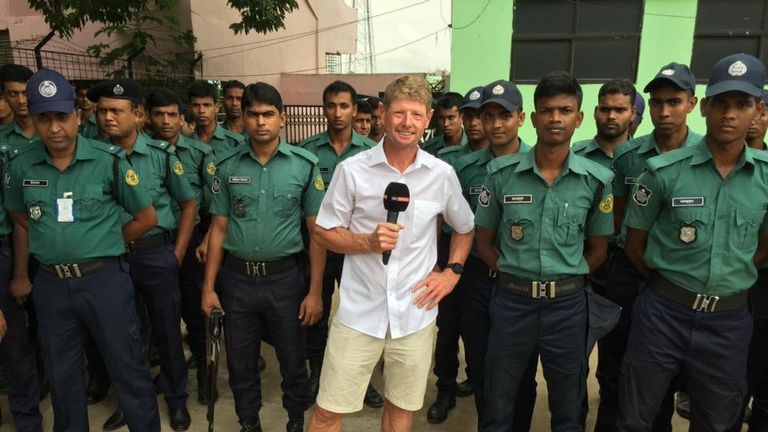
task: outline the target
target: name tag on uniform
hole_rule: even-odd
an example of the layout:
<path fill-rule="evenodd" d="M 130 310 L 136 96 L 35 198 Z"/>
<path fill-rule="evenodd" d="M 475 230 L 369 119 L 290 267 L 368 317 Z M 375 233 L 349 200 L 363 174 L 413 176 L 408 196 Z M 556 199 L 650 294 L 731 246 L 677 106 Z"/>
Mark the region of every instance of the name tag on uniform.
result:
<path fill-rule="evenodd" d="M 626 177 L 624 181 L 624 184 L 631 185 L 633 185 L 637 183 L 638 178 L 636 177 Z"/>
<path fill-rule="evenodd" d="M 482 188 L 481 186 L 479 187 L 470 187 L 469 192 L 470 195 L 478 195 L 482 192 Z"/>
<path fill-rule="evenodd" d="M 705 202 L 705 197 L 672 197 L 672 207 L 703 207 Z"/>
<path fill-rule="evenodd" d="M 321 173 L 328 173 L 330 172 L 330 168 L 326 167 L 319 167 L 320 174 Z"/>
<path fill-rule="evenodd" d="M 74 222 L 73 209 L 73 198 L 58 198 L 57 201 L 57 222 Z"/>
<path fill-rule="evenodd" d="M 518 195 L 504 195 L 503 200 L 503 204 L 532 204 L 532 194 L 520 194 Z"/>
<path fill-rule="evenodd" d="M 251 177 L 249 176 L 232 176 L 228 177 L 228 183 L 231 184 L 250 184 L 251 182 Z"/>
<path fill-rule="evenodd" d="M 49 184 L 48 180 L 40 180 L 24 179 L 22 185 L 24 187 L 47 187 L 50 185 Z"/>

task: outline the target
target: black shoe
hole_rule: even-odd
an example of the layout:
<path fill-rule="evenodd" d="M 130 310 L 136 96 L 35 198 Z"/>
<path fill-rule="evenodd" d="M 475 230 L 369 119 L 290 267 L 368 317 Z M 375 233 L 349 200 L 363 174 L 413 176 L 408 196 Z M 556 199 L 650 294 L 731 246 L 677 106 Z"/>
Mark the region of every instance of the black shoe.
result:
<path fill-rule="evenodd" d="M 258 362 L 259 371 L 262 372 L 266 369 L 266 363 L 265 359 L 261 356 L 260 355 Z"/>
<path fill-rule="evenodd" d="M 304 432 L 304 419 L 303 415 L 290 416 L 289 420 L 286 426 L 286 432 Z"/>
<path fill-rule="evenodd" d="M 207 368 L 200 365 L 198 365 L 197 370 L 197 382 L 198 400 L 200 404 L 205 405 L 209 404 L 208 385 L 208 372 Z M 215 403 L 218 399 L 218 392 L 219 391 L 215 390 L 213 396 L 213 402 Z"/>
<path fill-rule="evenodd" d="M 380 393 L 375 389 L 371 383 L 369 383 L 364 399 L 364 403 L 368 406 L 374 408 L 379 408 L 384 405 L 384 401 Z"/>
<path fill-rule="evenodd" d="M 680 391 L 676 395 L 676 400 L 675 407 L 677 414 L 681 417 L 685 419 L 690 419 L 690 404 L 689 393 Z"/>
<path fill-rule="evenodd" d="M 86 389 L 87 399 L 87 403 L 91 405 L 95 404 L 103 400 L 106 396 L 108 392 L 110 384 L 109 380 L 101 378 L 91 377 L 88 382 Z"/>
<path fill-rule="evenodd" d="M 190 426 L 191 421 L 190 414 L 186 406 L 183 406 L 178 408 L 169 408 L 169 415 L 171 428 L 175 431 L 179 432 L 188 430 Z"/>
<path fill-rule="evenodd" d="M 457 397 L 465 397 L 473 395 L 473 388 L 468 378 L 463 381 L 457 383 L 456 394 Z"/>
<path fill-rule="evenodd" d="M 309 392 L 311 403 L 315 403 L 319 388 L 319 384 L 320 376 L 322 365 L 322 359 L 310 359 L 309 362 L 310 373 L 309 378 Z"/>
<path fill-rule="evenodd" d="M 122 410 L 118 408 L 105 422 L 103 425 L 103 430 L 107 431 L 111 431 L 116 430 L 121 428 L 127 424 Z"/>
<path fill-rule="evenodd" d="M 439 424 L 444 422 L 447 418 L 449 412 L 456 404 L 455 395 L 446 392 L 438 393 L 436 401 L 430 406 L 427 415 L 428 422 L 434 424 Z"/>
<path fill-rule="evenodd" d="M 260 424 L 260 420 L 258 416 L 254 417 L 256 418 L 246 421 L 240 421 L 241 427 L 240 432 L 263 432 Z"/>

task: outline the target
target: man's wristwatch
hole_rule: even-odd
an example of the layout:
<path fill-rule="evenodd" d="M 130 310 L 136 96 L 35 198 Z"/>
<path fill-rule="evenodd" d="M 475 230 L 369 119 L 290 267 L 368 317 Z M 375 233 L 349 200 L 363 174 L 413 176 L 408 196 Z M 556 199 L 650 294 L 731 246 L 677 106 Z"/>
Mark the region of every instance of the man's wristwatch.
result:
<path fill-rule="evenodd" d="M 445 267 L 445 269 L 449 269 L 453 271 L 455 274 L 460 275 L 463 273 L 464 268 L 462 264 L 453 262 L 455 263 L 448 263 Z"/>

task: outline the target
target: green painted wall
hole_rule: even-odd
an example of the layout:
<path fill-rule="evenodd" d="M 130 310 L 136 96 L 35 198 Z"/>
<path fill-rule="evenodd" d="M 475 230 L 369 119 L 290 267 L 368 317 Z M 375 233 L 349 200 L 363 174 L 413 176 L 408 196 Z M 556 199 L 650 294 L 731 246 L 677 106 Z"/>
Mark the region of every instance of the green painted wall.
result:
<path fill-rule="evenodd" d="M 495 80 L 509 78 L 512 29 L 514 10 L 512 0 L 490 0 L 486 9 L 471 26 L 465 27 L 480 14 L 486 2 L 475 0 L 453 0 L 452 15 L 454 26 L 452 38 L 452 47 L 450 89 L 463 94 L 472 87 L 486 84 Z M 640 92 L 661 67 L 673 61 L 690 65 L 697 4 L 697 0 L 645 0 L 636 85 Z M 574 141 L 593 137 L 596 131 L 592 116 L 600 84 L 583 85 L 585 121 L 574 136 Z M 520 85 L 524 101 L 524 112 L 529 113 L 533 108 L 533 85 Z M 689 127 L 703 134 L 705 125 L 697 107 L 689 116 Z M 519 136 L 531 144 L 535 143 L 535 133 L 530 122 L 527 118 Z M 653 128 L 647 111 L 637 134 L 646 134 Z M 698 86 L 696 92 L 699 97 L 703 96 L 705 86 Z M 609 11 L 606 19 L 610 19 Z"/>

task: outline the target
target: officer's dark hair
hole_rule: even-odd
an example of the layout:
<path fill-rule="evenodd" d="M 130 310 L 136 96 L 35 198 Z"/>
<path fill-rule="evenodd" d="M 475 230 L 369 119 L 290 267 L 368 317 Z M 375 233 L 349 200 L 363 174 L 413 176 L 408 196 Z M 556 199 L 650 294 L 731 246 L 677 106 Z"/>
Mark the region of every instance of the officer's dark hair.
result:
<path fill-rule="evenodd" d="M 636 89 L 631 81 L 624 79 L 613 79 L 604 83 L 600 88 L 598 94 L 598 100 L 603 97 L 610 94 L 619 94 L 629 96 L 630 105 L 633 105 L 636 94 Z"/>
<path fill-rule="evenodd" d="M 568 95 L 577 98 L 577 108 L 581 109 L 583 97 L 582 89 L 575 77 L 569 73 L 564 71 L 557 71 L 544 75 L 536 87 L 534 93 L 534 105 L 536 106 L 540 99 L 552 97 L 560 95 Z"/>
<path fill-rule="evenodd" d="M 356 90 L 349 84 L 343 81 L 338 80 L 333 82 L 326 87 L 323 92 L 322 100 L 324 106 L 327 100 L 331 95 L 335 95 L 341 93 L 349 93 L 351 97 L 352 102 L 354 103 L 357 101 L 358 97 Z"/>
<path fill-rule="evenodd" d="M 187 94 L 189 101 L 193 98 L 204 98 L 209 97 L 213 99 L 214 103 L 218 102 L 218 93 L 216 89 L 213 85 L 206 81 L 195 81 L 188 87 Z"/>
<path fill-rule="evenodd" d="M 372 114 L 372 110 L 371 106 L 366 99 L 357 99 L 356 106 L 357 104 L 357 113 L 360 114 L 360 113 L 365 114 Z"/>
<path fill-rule="evenodd" d="M 4 82 L 12 82 L 25 83 L 33 76 L 33 71 L 25 66 L 16 64 L 9 63 L 0 67 L 0 91 L 4 91 Z"/>
<path fill-rule="evenodd" d="M 458 109 L 460 108 L 463 102 L 463 97 L 461 94 L 454 92 L 448 92 L 441 96 L 437 103 L 437 108 L 440 109 L 448 110 L 454 107 Z"/>
<path fill-rule="evenodd" d="M 162 107 L 176 105 L 180 114 L 182 105 L 180 99 L 173 93 L 167 89 L 163 88 L 156 88 L 146 97 L 146 108 L 149 115 L 154 107 Z"/>
<path fill-rule="evenodd" d="M 379 106 L 382 102 L 380 98 L 376 97 L 368 97 L 367 101 L 372 110 L 377 110 Z"/>
<path fill-rule="evenodd" d="M 245 89 L 245 86 L 241 81 L 237 80 L 228 80 L 230 81 L 225 81 L 222 86 L 222 91 L 225 92 L 230 88 L 234 88 Z"/>
<path fill-rule="evenodd" d="M 74 83 L 74 87 L 76 92 L 80 91 L 81 90 L 89 90 L 92 88 L 92 84 L 90 82 L 84 81 L 79 81 Z"/>
<path fill-rule="evenodd" d="M 241 102 L 243 112 L 255 103 L 260 103 L 275 106 L 280 114 L 283 112 L 283 102 L 280 94 L 275 87 L 263 82 L 256 82 L 245 87 Z"/>
<path fill-rule="evenodd" d="M 184 118 L 184 120 L 188 123 L 192 122 L 192 118 L 191 113 L 187 104 L 182 103 L 179 108 L 180 112 L 180 113 Z"/>

